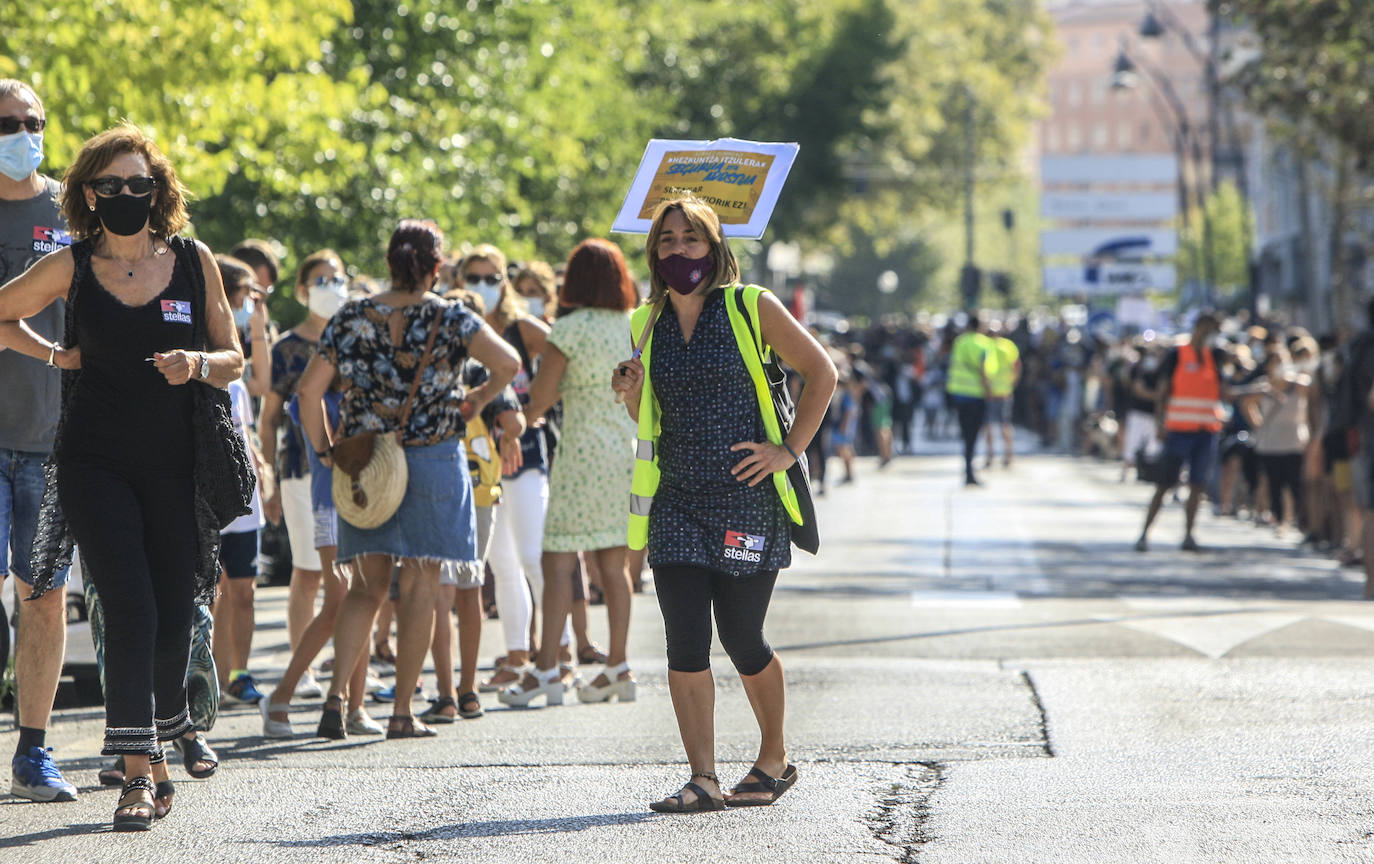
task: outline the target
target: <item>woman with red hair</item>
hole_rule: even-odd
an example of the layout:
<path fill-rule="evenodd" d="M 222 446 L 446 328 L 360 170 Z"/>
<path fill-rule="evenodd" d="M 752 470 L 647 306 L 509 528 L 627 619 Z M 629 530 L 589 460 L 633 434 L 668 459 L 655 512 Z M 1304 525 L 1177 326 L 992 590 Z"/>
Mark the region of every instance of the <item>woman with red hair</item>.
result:
<path fill-rule="evenodd" d="M 636 687 L 625 658 L 632 591 L 626 561 L 624 510 L 633 471 L 635 427 L 604 385 L 605 370 L 623 358 L 628 317 L 639 298 L 620 249 L 606 240 L 590 239 L 580 244 L 569 258 L 559 299 L 561 313 L 548 335 L 542 363 L 533 382 L 525 417 L 532 426 L 561 398 L 565 412 L 560 443 L 552 466 L 549 502 L 544 532 L 542 566 L 544 577 L 542 640 L 534 671 L 498 695 L 504 705 L 527 706 L 542 695 L 550 705 L 562 704 L 564 685 L 558 660 L 559 643 L 572 602 L 578 551 L 595 560 L 601 572 L 611 638 L 605 669 L 590 683 L 577 689 L 582 702 L 633 701 Z"/>

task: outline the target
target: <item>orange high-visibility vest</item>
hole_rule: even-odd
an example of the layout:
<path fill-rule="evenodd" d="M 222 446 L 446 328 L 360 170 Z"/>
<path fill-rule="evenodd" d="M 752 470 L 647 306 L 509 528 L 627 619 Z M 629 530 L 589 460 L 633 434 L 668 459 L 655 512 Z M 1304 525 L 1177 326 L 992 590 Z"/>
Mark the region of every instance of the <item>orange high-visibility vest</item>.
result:
<path fill-rule="evenodd" d="M 1200 360 L 1191 343 L 1178 346 L 1178 356 L 1172 379 L 1171 393 L 1166 410 L 1165 425 L 1167 430 L 1180 432 L 1221 431 L 1224 416 L 1220 396 L 1220 383 L 1218 371 L 1211 350 L 1203 350 Z"/>

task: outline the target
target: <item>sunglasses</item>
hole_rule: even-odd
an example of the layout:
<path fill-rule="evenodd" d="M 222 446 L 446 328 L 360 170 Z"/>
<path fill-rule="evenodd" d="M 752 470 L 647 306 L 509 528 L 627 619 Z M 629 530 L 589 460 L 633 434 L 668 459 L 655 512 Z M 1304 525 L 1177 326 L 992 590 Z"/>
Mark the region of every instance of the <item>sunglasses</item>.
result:
<path fill-rule="evenodd" d="M 95 179 L 87 184 L 96 192 L 103 197 L 111 197 L 119 194 L 126 187 L 133 196 L 143 196 L 151 193 L 157 184 L 155 178 L 148 176 L 135 176 L 126 178 L 110 176 Z"/>
<path fill-rule="evenodd" d="M 10 135 L 19 131 L 21 127 L 34 134 L 42 132 L 46 125 L 46 120 L 42 118 L 30 117 L 21 118 L 10 116 L 0 117 L 0 135 Z"/>
<path fill-rule="evenodd" d="M 347 287 L 348 283 L 347 277 L 339 276 L 319 276 L 314 281 L 314 286 L 319 287 L 340 288 Z"/>
<path fill-rule="evenodd" d="M 497 287 L 504 281 L 504 277 L 499 274 L 491 274 L 484 276 L 469 273 L 463 277 L 466 284 L 475 286 L 480 283 L 483 283 L 490 287 Z"/>

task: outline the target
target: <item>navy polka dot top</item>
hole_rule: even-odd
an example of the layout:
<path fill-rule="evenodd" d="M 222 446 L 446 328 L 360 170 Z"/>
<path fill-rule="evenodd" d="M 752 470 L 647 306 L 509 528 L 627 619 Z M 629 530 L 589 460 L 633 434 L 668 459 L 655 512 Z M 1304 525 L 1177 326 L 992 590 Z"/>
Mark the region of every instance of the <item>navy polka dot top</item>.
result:
<path fill-rule="evenodd" d="M 766 440 L 755 389 L 730 326 L 725 297 L 725 288 L 710 293 L 688 343 L 684 338 L 671 301 L 666 303 L 653 332 L 650 375 L 661 412 L 661 435 L 657 448 L 661 478 L 649 518 L 649 566 L 698 566 L 742 576 L 790 566 L 790 520 L 770 478 L 751 488 L 729 473 L 749 452 L 729 450 L 735 443 Z"/>

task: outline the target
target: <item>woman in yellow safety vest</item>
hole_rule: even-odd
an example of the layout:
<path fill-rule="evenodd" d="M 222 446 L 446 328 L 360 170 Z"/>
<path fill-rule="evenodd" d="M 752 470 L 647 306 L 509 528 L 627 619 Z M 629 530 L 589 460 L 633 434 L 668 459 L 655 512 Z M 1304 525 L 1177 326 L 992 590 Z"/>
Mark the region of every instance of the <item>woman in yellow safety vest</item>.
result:
<path fill-rule="evenodd" d="M 739 269 L 712 208 L 691 197 L 667 200 L 657 208 L 646 244 L 652 296 L 631 318 L 631 341 L 639 350 L 612 374 L 612 384 L 639 427 L 630 509 L 629 546 L 647 549 L 667 636 L 670 689 L 692 776 L 680 791 L 649 806 L 658 812 L 694 812 L 771 804 L 796 781 L 797 769 L 788 762 L 784 741 L 785 686 L 782 665 L 762 635 L 763 624 L 778 571 L 790 565 L 789 524 L 801 518 L 785 472 L 814 436 L 836 385 L 836 370 L 825 351 L 771 294 L 755 286 L 739 286 Z M 761 730 L 761 746 L 752 770 L 724 797 L 715 774 L 714 684 L 709 665 L 713 608 L 722 644 L 740 674 Z M 774 414 L 755 333 L 805 379 L 795 422 L 785 439 Z"/>

